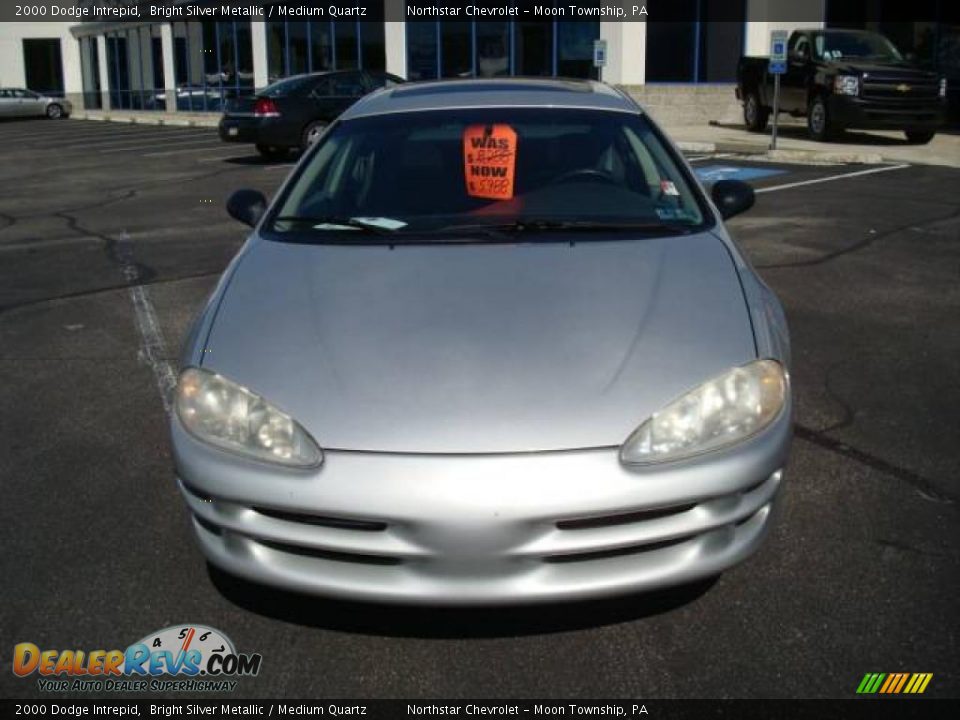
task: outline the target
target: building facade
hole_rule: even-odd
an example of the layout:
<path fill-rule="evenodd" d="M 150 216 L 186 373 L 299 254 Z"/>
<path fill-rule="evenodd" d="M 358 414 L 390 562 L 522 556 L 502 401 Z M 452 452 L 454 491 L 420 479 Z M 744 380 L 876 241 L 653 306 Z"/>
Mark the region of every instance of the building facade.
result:
<path fill-rule="evenodd" d="M 689 120 L 719 119 L 734 104 L 731 88 L 740 54 L 766 55 L 771 30 L 816 26 L 867 27 L 887 34 L 905 51 L 960 83 L 960 26 L 946 17 L 955 0 L 914 0 L 933 4 L 922 14 L 935 20 L 903 23 L 890 0 L 647 0 L 649 22 L 543 20 L 527 21 L 426 20 L 373 22 L 347 19 L 330 21 L 88 22 L 6 23 L 0 30 L 0 86 L 23 87 L 69 97 L 77 109 L 155 112 L 218 112 L 229 99 L 293 74 L 334 69 L 384 70 L 414 80 L 438 78 L 524 75 L 592 78 L 627 87 L 648 105 L 690 114 Z M 595 63 L 595 44 L 603 40 L 605 63 Z M 890 4 L 889 21 L 884 20 L 884 4 Z M 797 16 L 797 21 L 769 20 Z M 851 11 L 851 1 L 864 6 Z M 880 18 L 869 23 L 855 18 Z"/>

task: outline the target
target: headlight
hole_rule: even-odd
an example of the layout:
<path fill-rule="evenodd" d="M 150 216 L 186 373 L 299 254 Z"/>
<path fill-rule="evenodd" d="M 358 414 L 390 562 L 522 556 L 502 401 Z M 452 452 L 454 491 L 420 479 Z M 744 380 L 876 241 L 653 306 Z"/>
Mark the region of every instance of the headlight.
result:
<path fill-rule="evenodd" d="M 947 94 L 947 78 L 941 78 L 939 84 L 939 98 L 945 98 Z"/>
<path fill-rule="evenodd" d="M 767 427 L 778 415 L 787 398 L 787 377 L 780 363 L 772 360 L 758 360 L 731 370 L 689 392 L 649 418 L 623 444 L 620 455 L 623 463 L 642 464 L 676 460 L 727 446 L 743 440 Z"/>
<path fill-rule="evenodd" d="M 860 82 L 858 76 L 848 75 L 840 75 L 835 77 L 834 82 L 834 93 L 842 95 L 858 95 Z"/>
<path fill-rule="evenodd" d="M 188 368 L 180 374 L 176 394 L 176 410 L 181 421 L 189 432 L 208 443 L 264 461 L 299 467 L 317 466 L 322 460 L 322 452 L 311 438 L 291 417 L 272 406 L 259 396 L 220 375 L 197 368 Z"/>

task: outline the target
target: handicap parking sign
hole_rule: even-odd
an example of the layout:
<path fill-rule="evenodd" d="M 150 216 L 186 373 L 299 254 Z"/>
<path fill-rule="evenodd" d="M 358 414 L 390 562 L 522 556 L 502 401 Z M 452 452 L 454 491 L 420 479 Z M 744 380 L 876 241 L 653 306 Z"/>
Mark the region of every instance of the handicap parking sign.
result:
<path fill-rule="evenodd" d="M 709 165 L 695 168 L 695 172 L 702 183 L 713 183 L 720 180 L 733 179 L 744 181 L 783 174 L 787 171 L 771 168 L 761 168 L 731 165 Z"/>

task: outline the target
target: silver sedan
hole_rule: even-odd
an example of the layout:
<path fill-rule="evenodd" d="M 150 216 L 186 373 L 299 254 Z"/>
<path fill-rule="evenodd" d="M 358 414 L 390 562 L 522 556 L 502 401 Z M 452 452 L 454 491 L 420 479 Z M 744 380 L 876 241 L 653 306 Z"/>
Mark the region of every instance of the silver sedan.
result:
<path fill-rule="evenodd" d="M 373 93 L 349 109 L 302 159 L 271 204 L 256 191 L 237 191 L 227 203 L 230 214 L 255 228 L 199 316 L 184 348 L 171 428 L 178 480 L 201 549 L 212 564 L 250 580 L 317 595 L 402 603 L 505 604 L 578 599 L 659 588 L 718 574 L 757 551 L 769 527 L 784 478 L 792 425 L 788 335 L 781 304 L 745 261 L 722 220 L 753 205 L 751 187 L 735 181 L 717 182 L 708 196 L 662 131 L 626 94 L 596 82 L 505 79 L 410 84 Z"/>
<path fill-rule="evenodd" d="M 30 90 L 19 88 L 0 88 L 0 118 L 21 117 L 45 117 L 56 119 L 69 116 L 72 111 L 72 103 L 63 98 L 50 97 Z"/>

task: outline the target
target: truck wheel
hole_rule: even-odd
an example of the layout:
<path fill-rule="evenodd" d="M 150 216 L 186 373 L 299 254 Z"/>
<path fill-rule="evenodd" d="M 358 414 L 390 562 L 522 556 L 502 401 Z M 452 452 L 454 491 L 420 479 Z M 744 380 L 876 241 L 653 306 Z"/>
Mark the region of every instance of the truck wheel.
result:
<path fill-rule="evenodd" d="M 932 140 L 935 135 L 935 131 L 927 131 L 908 130 L 904 132 L 908 141 L 910 144 L 921 144 L 919 145 L 927 144 Z"/>
<path fill-rule="evenodd" d="M 758 96 L 756 93 L 749 93 L 744 102 L 744 119 L 746 127 L 751 131 L 756 132 L 761 132 L 766 128 L 770 114 L 770 110 L 762 105 Z"/>
<path fill-rule="evenodd" d="M 828 141 L 834 137 L 835 131 L 831 123 L 826 101 L 823 96 L 817 95 L 811 99 L 808 107 L 807 120 L 808 132 L 811 138 L 818 141 Z"/>

